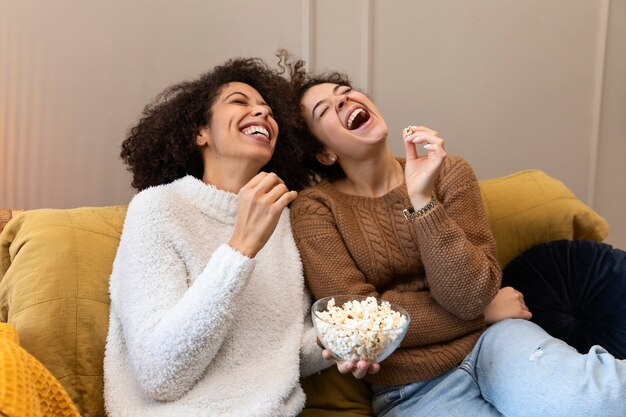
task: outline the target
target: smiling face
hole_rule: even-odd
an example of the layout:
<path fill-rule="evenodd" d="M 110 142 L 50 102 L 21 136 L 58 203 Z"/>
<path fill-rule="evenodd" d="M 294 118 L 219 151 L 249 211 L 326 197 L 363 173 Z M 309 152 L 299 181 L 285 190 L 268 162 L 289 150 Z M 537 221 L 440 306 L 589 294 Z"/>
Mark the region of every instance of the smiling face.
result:
<path fill-rule="evenodd" d="M 247 84 L 239 82 L 233 82 L 223 86 L 211 109 L 212 113 L 211 119 L 208 125 L 201 128 L 197 137 L 197 144 L 202 147 L 205 160 L 209 157 L 212 161 L 237 160 L 245 163 L 250 162 L 257 165 L 259 169 L 269 161 L 275 148 L 279 129 L 269 106 L 257 90 Z"/>
<path fill-rule="evenodd" d="M 362 93 L 354 90 L 347 86 L 330 83 L 324 83 L 313 86 L 306 91 L 301 100 L 302 113 L 311 132 L 325 146 L 326 150 L 335 154 L 341 159 L 357 157 L 370 149 L 371 145 L 375 145 L 385 141 L 387 136 L 387 126 L 378 109 L 369 98 Z"/>

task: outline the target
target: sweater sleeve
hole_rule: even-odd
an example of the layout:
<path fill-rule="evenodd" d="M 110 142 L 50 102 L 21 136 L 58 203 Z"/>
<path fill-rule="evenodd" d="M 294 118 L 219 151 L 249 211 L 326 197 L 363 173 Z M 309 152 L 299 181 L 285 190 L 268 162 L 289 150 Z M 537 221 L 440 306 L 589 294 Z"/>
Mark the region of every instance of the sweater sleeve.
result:
<path fill-rule="evenodd" d="M 501 285 L 501 270 L 497 262 L 495 242 L 486 219 L 478 183 L 474 173 L 469 164 L 459 157 L 448 157 L 438 182 L 437 195 L 441 204 L 425 216 L 415 222 L 419 246 L 426 273 L 427 284 L 433 297 L 441 306 L 461 319 L 468 320 L 482 317 L 485 308 L 495 295 Z"/>
<path fill-rule="evenodd" d="M 324 359 L 322 355 L 322 350 L 317 343 L 317 333 L 312 321 L 310 308 L 312 304 L 310 295 L 308 291 L 303 291 L 306 314 L 304 320 L 304 327 L 302 339 L 300 358 L 300 371 L 301 377 L 305 377 L 320 371 L 332 365 L 335 362 Z"/>
<path fill-rule="evenodd" d="M 166 221 L 150 204 L 140 204 L 133 201 L 129 207 L 110 282 L 111 307 L 119 317 L 129 356 L 141 387 L 153 399 L 167 401 L 177 399 L 190 390 L 206 369 L 216 354 L 235 318 L 237 300 L 250 277 L 255 263 L 226 244 L 220 245 L 212 255 L 203 271 L 194 279 L 192 284 L 184 263 L 171 241 L 172 237 L 163 232 L 162 224 Z"/>
<path fill-rule="evenodd" d="M 342 294 L 355 294 L 375 296 L 401 305 L 406 308 L 412 319 L 407 334 L 401 346 L 420 346 L 444 342 L 466 335 L 471 331 L 482 328 L 484 324 L 482 317 L 469 322 L 461 319 L 444 308 L 434 299 L 428 290 L 416 291 L 398 286 L 389 288 L 379 292 L 358 267 L 351 255 L 339 231 L 329 202 L 317 193 L 303 192 L 292 205 L 292 221 L 295 239 L 301 254 L 307 285 L 316 299 L 328 296 Z"/>

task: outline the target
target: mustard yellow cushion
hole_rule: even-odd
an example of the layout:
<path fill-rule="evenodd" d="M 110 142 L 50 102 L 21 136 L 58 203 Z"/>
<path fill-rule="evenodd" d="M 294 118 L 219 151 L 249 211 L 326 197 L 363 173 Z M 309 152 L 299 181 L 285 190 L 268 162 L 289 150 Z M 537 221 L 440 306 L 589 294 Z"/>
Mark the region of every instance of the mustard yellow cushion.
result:
<path fill-rule="evenodd" d="M 305 408 L 299 417 L 328 417 L 373 416 L 371 404 L 371 390 L 365 381 L 355 379 L 351 374 L 342 375 L 334 365 L 321 372 L 302 379 L 301 384 L 307 398 Z"/>
<path fill-rule="evenodd" d="M 0 322 L 0 415 L 8 417 L 45 417 L 49 416 L 70 417 L 80 417 L 78 411 L 61 385 L 43 365 L 21 347 L 15 329 L 9 324 Z"/>
<path fill-rule="evenodd" d="M 608 225 L 606 221 L 581 201 L 561 182 L 538 170 L 525 170 L 506 176 L 481 181 L 480 186 L 488 220 L 497 243 L 497 255 L 499 263 L 503 268 L 512 259 L 531 247 L 548 241 L 566 239 L 581 239 L 603 241 L 608 233 Z"/>
<path fill-rule="evenodd" d="M 108 282 L 126 211 L 126 207 L 102 207 L 65 210 L 36 210 L 23 212 L 7 224 L 0 237 L 0 321 L 11 323 L 19 333 L 23 347 L 38 360 L 61 382 L 84 417 L 104 416 L 102 363 L 108 324 L 109 297 Z"/>

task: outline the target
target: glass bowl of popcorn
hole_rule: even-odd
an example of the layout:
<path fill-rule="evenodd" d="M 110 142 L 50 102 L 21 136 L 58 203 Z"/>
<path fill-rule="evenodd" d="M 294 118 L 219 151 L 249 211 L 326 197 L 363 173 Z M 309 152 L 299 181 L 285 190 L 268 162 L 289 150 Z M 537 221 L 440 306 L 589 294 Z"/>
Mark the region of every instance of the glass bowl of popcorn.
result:
<path fill-rule="evenodd" d="M 313 323 L 317 331 L 319 340 L 326 349 L 332 352 L 336 359 L 357 361 L 364 360 L 371 362 L 380 362 L 390 355 L 399 345 L 406 334 L 410 321 L 410 317 L 406 310 L 397 304 L 373 297 L 350 295 L 340 295 L 319 299 L 313 304 L 311 312 Z"/>

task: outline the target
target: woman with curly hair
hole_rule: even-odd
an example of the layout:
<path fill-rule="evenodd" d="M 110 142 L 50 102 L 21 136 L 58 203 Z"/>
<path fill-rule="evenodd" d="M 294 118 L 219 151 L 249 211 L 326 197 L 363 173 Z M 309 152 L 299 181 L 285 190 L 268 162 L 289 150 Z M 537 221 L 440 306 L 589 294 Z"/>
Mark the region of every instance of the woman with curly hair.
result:
<path fill-rule="evenodd" d="M 292 236 L 287 206 L 297 195 L 288 189 L 302 187 L 304 177 L 282 175 L 298 163 L 294 146 L 295 106 L 284 99 L 289 96 L 289 83 L 276 71 L 270 69 L 259 59 L 233 59 L 194 80 L 169 87 L 146 110 L 123 144 L 121 155 L 133 175 L 133 186 L 141 191 L 131 200 L 110 279 L 111 309 L 105 356 L 105 405 L 109 416 L 294 416 L 304 407 L 304 396 L 298 378 L 329 366 L 321 357 L 307 313 L 310 304 L 304 285 L 299 255 Z M 269 162 L 273 154 L 281 155 L 279 164 Z"/>
<path fill-rule="evenodd" d="M 366 95 L 352 88 L 348 78 L 337 72 L 318 76 L 305 74 L 301 61 L 292 66 L 292 81 L 303 119 L 299 147 L 304 151 L 304 163 L 287 175 L 308 175 L 314 186 L 299 193 L 291 208 L 294 236 L 302 258 L 307 285 L 316 298 L 342 294 L 372 295 L 401 305 L 410 313 L 412 321 L 400 347 L 381 364 L 340 362 L 342 372 L 356 371 L 372 384 L 374 413 L 379 416 L 626 416 L 626 364 L 596 345 L 584 356 L 528 320 L 531 316 L 521 294 L 511 287 L 500 289 L 501 271 L 496 260 L 495 241 L 488 226 L 477 180 L 471 167 L 463 158 L 446 154 L 444 141 L 434 129 L 410 125 L 401 132 L 406 158 L 395 158 L 387 141 L 388 129 L 381 112 Z M 380 369 L 374 376 L 366 373 L 374 366 Z"/>

